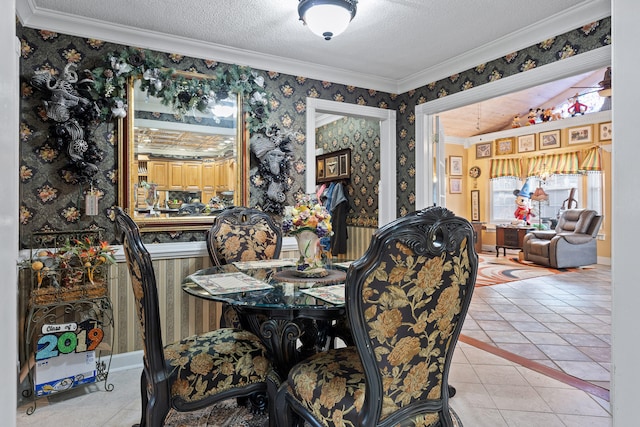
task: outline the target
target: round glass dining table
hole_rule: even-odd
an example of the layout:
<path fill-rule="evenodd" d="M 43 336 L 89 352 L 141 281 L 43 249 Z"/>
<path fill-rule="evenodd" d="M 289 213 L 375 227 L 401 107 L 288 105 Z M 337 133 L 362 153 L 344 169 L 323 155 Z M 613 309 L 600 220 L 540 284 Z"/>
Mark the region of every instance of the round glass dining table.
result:
<path fill-rule="evenodd" d="M 349 342 L 345 313 L 344 284 L 346 273 L 344 269 L 329 268 L 327 277 L 311 278 L 300 278 L 293 272 L 296 266 L 275 260 L 228 264 L 200 270 L 186 277 L 182 284 L 183 290 L 193 296 L 227 304 L 237 313 L 241 327 L 254 333 L 262 340 L 270 355 L 275 371 L 282 381 L 286 378 L 291 367 L 313 354 L 325 350 L 333 344 L 336 337 Z"/>

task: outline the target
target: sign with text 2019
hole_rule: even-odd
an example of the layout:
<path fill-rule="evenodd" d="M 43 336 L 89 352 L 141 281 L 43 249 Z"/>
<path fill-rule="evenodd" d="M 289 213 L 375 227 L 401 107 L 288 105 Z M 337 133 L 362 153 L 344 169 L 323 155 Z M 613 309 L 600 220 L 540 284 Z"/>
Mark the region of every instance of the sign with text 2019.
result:
<path fill-rule="evenodd" d="M 92 320 L 86 320 L 80 323 L 52 324 L 46 324 L 42 326 L 42 334 L 37 343 L 37 347 L 35 358 L 37 361 L 47 359 L 74 352 L 78 353 L 95 350 L 102 341 L 104 336 L 104 332 L 99 322 Z"/>

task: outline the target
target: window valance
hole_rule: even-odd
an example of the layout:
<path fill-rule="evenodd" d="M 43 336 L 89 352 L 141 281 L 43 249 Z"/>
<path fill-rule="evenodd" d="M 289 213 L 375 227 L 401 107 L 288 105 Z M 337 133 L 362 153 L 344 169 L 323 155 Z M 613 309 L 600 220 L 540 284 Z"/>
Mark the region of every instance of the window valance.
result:
<path fill-rule="evenodd" d="M 511 176 L 519 178 L 521 175 L 521 166 L 520 159 L 507 158 L 505 159 L 491 159 L 490 176 L 491 179 L 495 178 Z"/>
<path fill-rule="evenodd" d="M 551 155 L 536 156 L 528 159 L 527 168 L 527 176 L 540 176 L 543 172 L 548 175 L 551 174 L 579 174 L 580 167 L 578 152 L 567 152 L 569 153 L 549 154 Z"/>
<path fill-rule="evenodd" d="M 592 147 L 586 151 L 583 159 L 580 165 L 580 170 L 584 171 L 597 172 L 602 172 L 602 160 L 601 151 L 600 147 Z"/>

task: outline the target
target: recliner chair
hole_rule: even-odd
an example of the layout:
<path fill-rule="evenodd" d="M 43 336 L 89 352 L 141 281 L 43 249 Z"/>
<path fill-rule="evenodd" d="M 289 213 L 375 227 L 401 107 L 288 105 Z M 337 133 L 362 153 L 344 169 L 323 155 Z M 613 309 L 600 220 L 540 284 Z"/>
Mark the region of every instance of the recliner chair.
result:
<path fill-rule="evenodd" d="M 523 242 L 524 260 L 555 268 L 578 267 L 597 263 L 597 254 L 596 237 L 602 222 L 602 216 L 593 210 L 581 209 L 568 209 L 562 213 L 555 230 L 543 231 L 531 231 L 525 235 Z"/>

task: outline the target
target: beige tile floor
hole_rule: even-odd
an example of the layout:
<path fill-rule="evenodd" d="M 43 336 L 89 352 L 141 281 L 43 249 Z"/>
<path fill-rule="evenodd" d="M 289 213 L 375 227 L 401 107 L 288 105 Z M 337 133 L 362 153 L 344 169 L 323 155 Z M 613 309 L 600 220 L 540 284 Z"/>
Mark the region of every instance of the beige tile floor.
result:
<path fill-rule="evenodd" d="M 550 372 L 570 373 L 576 377 L 609 388 L 610 268 L 598 266 L 592 269 L 477 289 L 462 332 L 510 354 L 521 354 L 526 363 L 516 363 L 493 352 L 461 342 L 457 344 L 450 375 L 450 382 L 458 391 L 450 403 L 466 427 L 599 427 L 612 426 L 609 401 L 555 378 L 526 367 L 530 361 L 550 368 Z M 87 386 L 46 399 L 39 399 L 34 415 L 26 415 L 27 406 L 23 404 L 18 408 L 16 418 L 18 426 L 60 426 L 73 425 L 97 427 L 128 427 L 140 420 L 139 369 L 110 372 L 109 379 L 114 385 L 114 391 L 104 392 L 103 383 Z"/>

